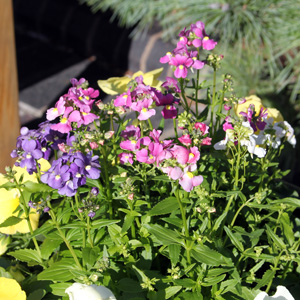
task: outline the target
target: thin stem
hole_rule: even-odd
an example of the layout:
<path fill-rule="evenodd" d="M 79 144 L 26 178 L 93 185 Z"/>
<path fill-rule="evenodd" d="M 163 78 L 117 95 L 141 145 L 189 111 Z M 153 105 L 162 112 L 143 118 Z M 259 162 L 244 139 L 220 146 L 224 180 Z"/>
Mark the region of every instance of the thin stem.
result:
<path fill-rule="evenodd" d="M 112 192 L 110 186 L 109 176 L 108 171 L 107 158 L 106 147 L 104 146 L 102 147 L 103 159 L 104 169 L 105 181 L 107 197 L 108 206 L 109 208 L 108 210 L 110 219 L 114 218 L 113 217 L 112 197 Z"/>
<path fill-rule="evenodd" d="M 212 136 L 214 132 L 213 123 L 214 115 L 214 111 L 216 103 L 215 104 L 216 92 L 216 69 L 214 69 L 213 78 L 213 90 L 212 97 L 211 114 L 210 127 L 212 131 Z"/>
<path fill-rule="evenodd" d="M 180 198 L 178 186 L 177 187 L 175 191 L 175 194 L 177 201 L 179 205 L 180 210 L 183 224 L 184 232 L 186 239 L 186 245 L 185 245 L 187 256 L 187 260 L 190 265 L 191 263 L 190 250 L 189 243 L 188 239 L 190 238 L 188 226 L 186 216 L 186 212 L 181 201 L 181 198 Z"/>
<path fill-rule="evenodd" d="M 185 90 L 184 87 L 183 82 L 184 84 L 184 81 L 181 77 L 180 81 L 181 93 L 181 95 L 184 101 L 185 107 L 186 112 L 189 113 L 190 109 L 188 105 L 186 97 L 184 91 Z"/>
<path fill-rule="evenodd" d="M 93 240 L 92 238 L 90 228 L 91 230 L 90 217 L 88 216 L 88 212 L 86 212 L 87 224 L 87 230 L 89 242 L 92 248 L 94 247 Z"/>
<path fill-rule="evenodd" d="M 175 133 L 175 136 L 178 140 L 178 136 L 177 127 L 176 120 L 177 119 L 173 118 L 173 125 Z"/>

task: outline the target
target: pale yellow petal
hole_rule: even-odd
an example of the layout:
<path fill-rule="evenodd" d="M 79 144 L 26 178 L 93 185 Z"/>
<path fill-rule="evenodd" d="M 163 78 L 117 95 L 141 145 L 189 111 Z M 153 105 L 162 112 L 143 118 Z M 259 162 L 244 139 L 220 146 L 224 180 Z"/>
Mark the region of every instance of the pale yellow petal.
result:
<path fill-rule="evenodd" d="M 22 291 L 20 286 L 16 280 L 8 278 L 2 277 L 0 277 L 0 300 L 26 300 L 26 293 L 23 291 Z"/>
<path fill-rule="evenodd" d="M 283 122 L 284 120 L 283 116 L 282 115 L 279 110 L 278 110 L 274 108 L 269 108 L 267 109 L 268 117 L 269 118 L 273 117 L 272 118 L 274 119 L 274 123 L 277 122 Z"/>

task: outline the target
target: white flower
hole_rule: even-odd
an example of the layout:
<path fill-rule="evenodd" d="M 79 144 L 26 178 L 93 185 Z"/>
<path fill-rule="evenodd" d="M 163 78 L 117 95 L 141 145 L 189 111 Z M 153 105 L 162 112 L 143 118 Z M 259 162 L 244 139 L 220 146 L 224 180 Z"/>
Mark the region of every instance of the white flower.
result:
<path fill-rule="evenodd" d="M 228 137 L 227 132 L 225 138 L 225 139 L 218 142 L 213 146 L 215 150 L 225 150 L 226 148 L 227 143 L 228 141 Z"/>
<path fill-rule="evenodd" d="M 296 144 L 296 139 L 295 137 L 294 130 L 290 124 L 286 121 L 284 121 L 284 125 L 285 125 L 287 131 L 286 136 L 287 136 L 287 140 L 294 148 Z"/>
<path fill-rule="evenodd" d="M 69 295 L 69 299 L 72 300 L 116 300 L 116 299 L 112 292 L 107 288 L 103 286 L 81 284 L 82 283 L 74 283 L 64 291 Z"/>
<path fill-rule="evenodd" d="M 282 286 L 277 286 L 277 289 L 275 294 L 273 295 L 275 296 L 267 296 L 269 295 L 265 292 L 261 292 L 256 296 L 254 300 L 295 300 L 286 287 Z"/>

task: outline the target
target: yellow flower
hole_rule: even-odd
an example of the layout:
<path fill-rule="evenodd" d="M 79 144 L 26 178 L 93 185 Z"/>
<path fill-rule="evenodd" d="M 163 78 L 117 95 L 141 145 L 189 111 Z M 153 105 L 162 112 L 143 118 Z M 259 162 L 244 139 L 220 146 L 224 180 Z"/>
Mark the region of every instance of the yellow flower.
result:
<path fill-rule="evenodd" d="M 234 110 L 237 116 L 240 116 L 240 112 L 244 112 L 247 113 L 247 110 L 250 104 L 253 104 L 255 107 L 255 112 L 257 117 L 262 107 L 265 109 L 260 98 L 255 95 L 251 95 L 251 96 L 245 98 L 246 100 L 244 103 L 235 105 Z M 276 109 L 274 108 L 267 108 L 268 117 L 267 115 L 268 120 L 271 116 L 274 120 L 274 124 L 276 122 L 284 121 L 282 114 Z"/>
<path fill-rule="evenodd" d="M 143 76 L 144 82 L 147 85 L 160 89 L 162 82 L 158 80 L 158 78 L 161 74 L 163 70 L 163 68 L 159 68 L 146 73 L 139 71 L 135 73 L 130 77 L 131 76 L 117 77 L 112 77 L 106 80 L 98 80 L 98 84 L 99 86 L 106 94 L 113 95 L 121 94 L 127 91 L 127 84 L 132 80 L 137 77 L 141 75 Z"/>
<path fill-rule="evenodd" d="M 0 300 L 9 300 L 7 299 L 14 300 L 26 300 L 26 294 L 21 288 L 17 281 L 13 279 L 2 277 L 0 277 Z"/>
<path fill-rule="evenodd" d="M 18 189 L 7 190 L 3 188 L 0 188 L 0 224 L 4 222 L 8 218 L 12 216 L 18 216 L 24 220 L 14 225 L 5 227 L 0 227 L 0 232 L 6 234 L 14 234 L 18 232 L 21 233 L 26 233 L 30 231 L 28 225 L 23 212 L 20 216 L 15 211 L 19 205 L 19 201 L 20 193 Z M 19 180 L 21 175 L 23 175 L 23 182 L 30 181 L 34 182 L 38 182 L 35 172 L 32 175 L 28 174 L 26 170 L 20 167 L 13 166 L 13 170 L 17 172 L 15 176 Z M 31 209 L 29 217 L 33 231 L 38 227 L 39 219 L 39 214 L 33 209 Z M 44 171 L 49 169 L 50 165 L 48 161 L 44 160 L 38 160 L 41 165 L 41 170 Z M 0 172 L 0 185 L 7 183 L 7 179 Z"/>

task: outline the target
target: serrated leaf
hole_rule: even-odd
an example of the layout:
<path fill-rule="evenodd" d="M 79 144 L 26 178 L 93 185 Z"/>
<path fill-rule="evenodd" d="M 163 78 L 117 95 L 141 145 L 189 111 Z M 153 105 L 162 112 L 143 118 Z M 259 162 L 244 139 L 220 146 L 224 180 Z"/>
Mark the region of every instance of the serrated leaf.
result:
<path fill-rule="evenodd" d="M 224 212 L 223 214 L 219 216 L 215 222 L 215 223 L 212 230 L 215 231 L 217 231 L 222 222 L 223 222 L 224 218 L 226 218 L 227 214 L 227 212 Z"/>
<path fill-rule="evenodd" d="M 161 201 L 152 208 L 148 213 L 149 216 L 154 216 L 168 214 L 179 208 L 178 201 L 177 203 L 176 197 L 169 197 Z"/>
<path fill-rule="evenodd" d="M 243 244 L 240 242 L 238 236 L 231 231 L 227 226 L 224 226 L 224 228 L 228 236 L 235 247 L 241 252 L 245 251 L 244 250 Z"/>
<path fill-rule="evenodd" d="M 37 251 L 33 249 L 21 249 L 13 252 L 9 252 L 8 255 L 10 255 L 21 261 L 26 262 L 31 262 L 29 263 L 35 262 L 39 264 L 43 262 L 42 261 Z"/>
<path fill-rule="evenodd" d="M 198 245 L 194 247 L 193 246 L 191 253 L 192 256 L 199 262 L 205 263 L 205 264 L 213 266 L 226 265 L 231 265 L 231 263 L 229 259 L 225 257 L 221 254 L 213 249 L 210 248 L 204 245 Z"/>
<path fill-rule="evenodd" d="M 10 216 L 12 217 L 7 218 L 5 221 L 0 224 L 0 227 L 5 227 L 12 226 L 17 224 L 23 220 L 22 218 L 19 218 L 15 216 Z"/>
<path fill-rule="evenodd" d="M 272 281 L 276 273 L 276 271 L 272 269 L 270 269 L 266 271 L 263 276 L 258 282 L 258 283 L 255 287 L 254 289 L 259 289 L 264 286 L 268 284 L 271 280 Z"/>
<path fill-rule="evenodd" d="M 163 227 L 157 224 L 145 224 L 144 227 L 159 240 L 162 244 L 166 245 L 175 244 L 182 244 L 184 243 L 183 240 L 179 234 L 174 231 Z"/>

